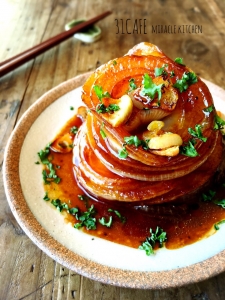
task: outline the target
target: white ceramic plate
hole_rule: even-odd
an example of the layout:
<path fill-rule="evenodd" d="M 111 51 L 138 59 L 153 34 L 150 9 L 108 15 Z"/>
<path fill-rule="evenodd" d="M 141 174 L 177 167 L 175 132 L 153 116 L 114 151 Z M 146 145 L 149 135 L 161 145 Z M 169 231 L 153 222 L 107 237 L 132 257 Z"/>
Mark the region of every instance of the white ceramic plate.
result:
<path fill-rule="evenodd" d="M 161 288 L 181 285 L 205 279 L 219 273 L 225 269 L 225 241 L 224 237 L 225 231 L 225 226 L 221 226 L 220 230 L 210 237 L 188 246 L 175 250 L 169 250 L 165 248 L 156 251 L 156 255 L 147 257 L 144 251 L 131 248 L 91 236 L 73 228 L 70 224 L 66 224 L 62 215 L 50 205 L 43 200 L 44 192 L 41 173 L 43 168 L 35 163 L 37 159 L 37 152 L 44 148 L 56 135 L 69 118 L 73 116 L 77 107 L 81 104 L 81 86 L 89 74 L 84 74 L 68 81 L 48 92 L 31 106 L 21 119 L 10 137 L 5 154 L 4 173 L 4 184 L 8 201 L 14 215 L 25 232 L 41 249 L 61 264 L 83 275 L 102 282 L 121 286 L 137 288 Z M 225 91 L 210 82 L 206 82 L 212 93 L 216 107 L 220 111 L 225 112 L 223 107 L 224 103 L 222 99 L 225 95 Z M 69 110 L 72 105 L 75 110 Z"/>

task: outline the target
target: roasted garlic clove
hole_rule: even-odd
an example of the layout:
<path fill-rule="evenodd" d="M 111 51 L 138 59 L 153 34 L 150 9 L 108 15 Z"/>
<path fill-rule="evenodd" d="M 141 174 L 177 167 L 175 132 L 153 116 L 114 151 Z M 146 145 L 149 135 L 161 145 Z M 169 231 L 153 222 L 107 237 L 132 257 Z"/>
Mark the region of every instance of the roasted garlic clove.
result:
<path fill-rule="evenodd" d="M 131 99 L 128 95 L 124 95 L 119 99 L 110 99 L 110 101 L 109 105 L 112 104 L 118 105 L 119 109 L 115 111 L 107 113 L 102 114 L 102 117 L 108 121 L 113 127 L 117 127 L 121 125 L 126 123 L 130 116 L 132 112 L 133 107 L 133 103 Z"/>
<path fill-rule="evenodd" d="M 174 146 L 181 146 L 183 142 L 181 136 L 175 133 L 166 132 L 162 134 L 157 136 L 152 137 L 149 142 L 148 145 L 150 149 L 158 150 L 161 149 L 165 149 Z"/>

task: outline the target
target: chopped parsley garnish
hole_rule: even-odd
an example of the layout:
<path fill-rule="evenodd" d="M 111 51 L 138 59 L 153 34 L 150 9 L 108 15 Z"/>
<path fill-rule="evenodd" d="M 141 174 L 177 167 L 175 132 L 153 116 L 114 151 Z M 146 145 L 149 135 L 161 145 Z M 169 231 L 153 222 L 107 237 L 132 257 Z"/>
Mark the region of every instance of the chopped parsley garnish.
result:
<path fill-rule="evenodd" d="M 113 60 L 113 65 L 116 65 L 117 63 L 117 61 L 115 60 Z"/>
<path fill-rule="evenodd" d="M 136 136 L 127 136 L 129 137 L 124 137 L 124 140 L 126 144 L 131 145 L 135 145 L 137 147 L 141 145 L 142 143 L 142 141 Z"/>
<path fill-rule="evenodd" d="M 215 198 L 216 192 L 217 191 L 209 190 L 207 192 L 202 194 L 202 200 L 206 202 L 212 202 L 217 205 L 223 207 L 221 208 L 225 209 L 225 199 L 217 199 L 213 200 L 214 196 Z"/>
<path fill-rule="evenodd" d="M 222 220 L 220 221 L 215 224 L 214 225 L 215 230 L 219 230 L 221 228 L 219 227 L 220 225 L 225 223 L 225 220 Z"/>
<path fill-rule="evenodd" d="M 101 126 L 100 131 L 100 133 L 103 139 L 107 138 L 106 137 L 106 134 Z"/>
<path fill-rule="evenodd" d="M 188 132 L 194 137 L 201 140 L 201 141 L 206 142 L 207 140 L 207 138 L 205 137 L 203 137 L 202 130 L 201 131 L 202 126 L 198 124 L 195 125 L 195 130 L 191 128 L 188 128 Z"/>
<path fill-rule="evenodd" d="M 87 230 L 94 229 L 96 229 L 96 218 L 94 218 L 94 216 L 96 213 L 95 209 L 93 204 L 87 211 L 83 212 L 80 216 L 77 214 L 77 220 L 81 222 L 75 224 L 74 227 L 74 228 L 78 229 L 82 227 L 86 227 Z"/>
<path fill-rule="evenodd" d="M 129 78 L 129 82 L 130 90 L 128 91 L 131 91 L 137 89 L 137 87 L 135 83 L 135 81 L 132 77 L 130 80 Z"/>
<path fill-rule="evenodd" d="M 46 180 L 48 179 L 48 176 L 46 175 L 48 175 L 45 169 L 44 171 L 43 169 L 42 174 L 42 178 L 44 182 L 44 184 L 50 184 L 50 181 Z"/>
<path fill-rule="evenodd" d="M 112 216 L 110 216 L 108 221 L 106 221 L 105 217 L 102 217 L 100 220 L 99 218 L 99 223 L 102 225 L 107 227 L 110 228 L 112 224 Z"/>
<path fill-rule="evenodd" d="M 215 109 L 214 105 L 210 105 L 212 106 L 209 106 L 203 109 L 204 112 L 208 112 L 211 113 L 214 109 L 215 111 Z"/>
<path fill-rule="evenodd" d="M 50 178 L 54 179 L 57 178 L 56 172 L 54 168 L 52 163 L 48 163 L 47 165 L 49 169 L 49 170 L 48 178 L 52 179 Z"/>
<path fill-rule="evenodd" d="M 124 137 L 124 140 L 127 145 L 135 145 L 135 147 L 143 146 L 141 147 L 145 150 L 148 150 L 148 141 L 141 140 L 135 135 L 136 136 L 132 136 Z"/>
<path fill-rule="evenodd" d="M 96 85 L 93 87 L 95 92 L 97 96 L 101 103 L 102 101 L 102 99 L 105 98 L 109 98 L 111 97 L 109 93 L 108 92 L 104 92 L 102 87 L 97 85 Z"/>
<path fill-rule="evenodd" d="M 103 103 L 99 103 L 101 104 L 98 104 L 96 108 L 96 112 L 101 113 L 114 113 L 112 112 L 117 111 L 121 108 L 116 104 L 109 104 L 109 106 L 105 106 Z"/>
<path fill-rule="evenodd" d="M 96 220 L 93 216 L 97 213 L 96 212 L 93 205 L 86 210 L 88 211 L 82 212 L 81 213 L 77 207 L 69 207 L 69 205 L 65 202 L 63 202 L 59 199 L 52 199 L 51 204 L 56 207 L 56 209 L 60 212 L 65 211 L 70 214 L 76 217 L 76 219 L 80 222 L 78 222 L 74 224 L 74 228 L 78 229 L 82 227 L 86 227 L 87 230 L 92 229 L 96 229 Z M 48 201 L 51 199 L 48 196 L 48 193 L 46 192 L 44 198 L 43 196 L 43 200 Z M 83 200 L 86 200 L 87 196 L 83 195 L 78 195 L 80 196 L 79 198 Z"/>
<path fill-rule="evenodd" d="M 174 61 L 179 64 L 182 65 L 186 66 L 185 65 L 183 62 L 183 58 L 179 57 L 177 57 L 177 59 L 176 57 Z"/>
<path fill-rule="evenodd" d="M 54 168 L 53 170 L 53 165 L 50 163 L 47 165 L 48 169 L 50 165 L 50 172 L 48 172 L 45 170 L 42 171 L 42 177 L 45 185 L 46 184 L 51 184 L 49 183 L 53 182 L 58 184 L 61 180 L 56 174 Z"/>
<path fill-rule="evenodd" d="M 80 210 L 76 207 L 72 207 L 74 208 L 69 208 L 68 212 L 72 215 L 76 215 L 79 211 Z"/>
<path fill-rule="evenodd" d="M 141 91 L 141 95 L 150 97 L 151 100 L 153 100 L 156 94 L 157 92 L 158 94 L 158 99 L 160 100 L 162 95 L 162 91 L 161 91 L 163 84 L 155 85 L 151 77 L 146 73 L 143 76 L 143 82 L 142 80 L 143 87 Z"/>
<path fill-rule="evenodd" d="M 74 110 L 74 107 L 72 106 L 70 106 L 70 110 Z"/>
<path fill-rule="evenodd" d="M 154 249 L 156 242 L 158 242 L 160 248 L 163 247 L 163 243 L 167 240 L 166 232 L 164 232 L 161 228 L 157 226 L 155 231 L 154 233 L 150 227 L 150 237 L 147 237 L 145 241 L 143 242 L 141 246 L 139 246 L 139 249 L 144 250 L 146 253 L 146 255 L 151 256 L 149 255 L 154 254 Z"/>
<path fill-rule="evenodd" d="M 118 151 L 118 156 L 120 159 L 124 159 L 128 157 L 128 153 L 125 147 L 124 147 Z"/>
<path fill-rule="evenodd" d="M 44 198 L 43 196 L 43 200 L 48 201 L 51 199 L 48 197 L 48 192 L 46 192 Z"/>
<path fill-rule="evenodd" d="M 49 170 L 48 174 L 46 171 L 45 176 L 45 181 L 53 181 L 58 184 L 59 183 L 61 179 L 57 176 L 56 172 L 52 163 L 49 162 L 47 165 L 47 167 Z"/>
<path fill-rule="evenodd" d="M 170 76 L 171 78 L 175 76 L 175 73 L 173 69 L 170 73 Z"/>
<path fill-rule="evenodd" d="M 193 72 L 185 72 L 182 77 L 182 78 L 177 80 L 175 84 L 173 86 L 178 89 L 179 89 L 180 93 L 181 93 L 187 90 L 189 86 L 197 82 L 198 80 L 196 74 Z"/>
<path fill-rule="evenodd" d="M 165 64 L 160 68 L 156 67 L 154 71 L 155 75 L 155 77 L 157 77 L 163 75 L 168 75 L 167 71 L 165 71 L 165 67 L 169 66 L 167 65 L 169 64 Z"/>
<path fill-rule="evenodd" d="M 195 141 L 193 140 L 194 139 L 190 140 L 184 145 L 180 147 L 180 153 L 183 155 L 191 157 L 195 157 L 199 155 L 194 145 L 195 145 Z"/>
<path fill-rule="evenodd" d="M 123 217 L 119 211 L 112 209 L 108 209 L 108 212 L 114 212 L 119 219 L 120 219 L 122 223 L 125 223 L 126 222 L 126 218 L 124 216 Z"/>
<path fill-rule="evenodd" d="M 216 130 L 223 129 L 223 126 L 225 126 L 225 121 L 220 117 L 216 114 L 215 116 L 215 120 L 214 129 Z"/>
<path fill-rule="evenodd" d="M 51 202 L 57 209 L 58 210 L 61 212 L 63 209 L 68 210 L 69 210 L 69 207 L 67 203 L 63 202 L 59 199 L 53 199 Z"/>
<path fill-rule="evenodd" d="M 212 190 L 210 190 L 206 193 L 203 193 L 202 196 L 202 200 L 206 202 L 212 201 L 213 197 L 215 196 L 216 192 Z"/>
<path fill-rule="evenodd" d="M 70 132 L 75 135 L 76 135 L 76 134 L 78 131 L 78 127 L 74 126 L 70 128 Z"/>
<path fill-rule="evenodd" d="M 47 168 L 42 171 L 42 175 L 44 183 L 45 184 L 49 184 L 52 182 L 54 182 L 58 184 L 61 180 L 57 175 L 55 169 L 54 170 L 54 166 L 49 160 L 49 156 L 48 158 L 50 151 L 50 144 L 48 144 L 45 148 L 44 150 L 40 150 L 38 153 L 38 155 L 41 161 L 41 163 L 45 165 L 46 167 Z M 47 171 L 48 169 L 48 173 Z"/>
<path fill-rule="evenodd" d="M 42 164 L 47 164 L 49 163 L 48 156 L 50 152 L 50 144 L 48 144 L 45 148 L 44 150 L 40 150 L 38 153 L 38 155 L 40 159 Z"/>
<path fill-rule="evenodd" d="M 215 204 L 221 206 L 224 210 L 225 208 L 225 199 L 220 199 L 222 200 L 215 200 L 213 201 Z"/>
<path fill-rule="evenodd" d="M 107 138 L 106 137 L 106 134 L 103 128 L 105 127 L 105 125 L 103 121 L 100 127 L 100 133 L 103 139 Z"/>

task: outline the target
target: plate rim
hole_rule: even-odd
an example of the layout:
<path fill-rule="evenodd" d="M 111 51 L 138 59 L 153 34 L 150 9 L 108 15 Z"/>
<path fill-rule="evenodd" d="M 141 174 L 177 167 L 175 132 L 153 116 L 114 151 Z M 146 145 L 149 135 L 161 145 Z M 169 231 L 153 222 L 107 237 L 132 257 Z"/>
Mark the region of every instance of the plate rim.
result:
<path fill-rule="evenodd" d="M 20 119 L 15 128 L 11 134 L 5 149 L 3 167 L 3 182 L 8 203 L 13 214 L 19 224 L 29 238 L 45 253 L 60 264 L 81 275 L 103 283 L 121 287 L 141 289 L 154 289 L 173 288 L 205 280 L 217 275 L 225 270 L 225 250 L 207 259 L 189 266 L 170 270 L 160 271 L 136 271 L 124 270 L 103 265 L 85 258 L 73 252 L 65 247 L 53 238 L 41 225 L 30 210 L 23 195 L 19 175 L 19 162 L 21 149 L 27 133 L 31 125 L 42 112 L 52 103 L 65 94 L 82 85 L 91 73 L 91 71 L 77 76 L 62 83 L 47 92 L 32 104 Z M 225 91 L 216 85 L 204 79 L 207 84 L 224 92 Z M 18 133 L 21 137 L 21 131 L 23 134 L 23 139 L 18 139 Z"/>

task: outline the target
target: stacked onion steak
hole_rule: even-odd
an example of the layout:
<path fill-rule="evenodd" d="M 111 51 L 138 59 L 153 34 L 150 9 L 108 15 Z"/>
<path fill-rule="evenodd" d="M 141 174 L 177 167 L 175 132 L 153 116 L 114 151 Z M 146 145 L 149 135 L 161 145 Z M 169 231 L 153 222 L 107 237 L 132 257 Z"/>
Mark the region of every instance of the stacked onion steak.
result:
<path fill-rule="evenodd" d="M 87 108 L 87 117 L 76 136 L 74 147 L 74 171 L 77 182 L 87 193 L 97 199 L 115 200 L 126 202 L 132 202 L 141 201 L 147 204 L 165 203 L 187 194 L 193 193 L 201 186 L 207 183 L 214 174 L 221 162 L 222 150 L 222 140 L 220 131 L 215 129 L 215 112 L 212 97 L 207 87 L 200 78 L 180 61 L 173 61 L 154 45 L 147 43 L 142 43 L 137 45 L 123 57 L 115 59 L 97 69 L 88 79 L 83 87 L 82 99 Z"/>

